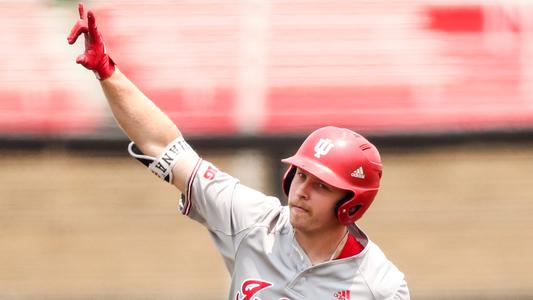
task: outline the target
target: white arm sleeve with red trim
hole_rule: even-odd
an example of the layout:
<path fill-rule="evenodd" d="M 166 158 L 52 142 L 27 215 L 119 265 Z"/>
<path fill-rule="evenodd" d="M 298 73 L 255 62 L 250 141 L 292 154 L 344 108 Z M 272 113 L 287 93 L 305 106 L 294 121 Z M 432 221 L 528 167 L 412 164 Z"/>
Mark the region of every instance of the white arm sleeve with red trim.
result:
<path fill-rule="evenodd" d="M 278 198 L 267 196 L 260 192 L 243 185 L 235 178 L 219 170 L 209 162 L 199 159 L 192 172 L 188 177 L 186 190 L 182 197 L 180 204 L 180 210 L 184 214 L 206 226 L 213 236 L 216 246 L 223 256 L 227 265 L 231 269 L 236 250 L 240 242 L 249 230 L 255 226 L 269 225 L 271 220 L 280 213 L 282 207 Z"/>

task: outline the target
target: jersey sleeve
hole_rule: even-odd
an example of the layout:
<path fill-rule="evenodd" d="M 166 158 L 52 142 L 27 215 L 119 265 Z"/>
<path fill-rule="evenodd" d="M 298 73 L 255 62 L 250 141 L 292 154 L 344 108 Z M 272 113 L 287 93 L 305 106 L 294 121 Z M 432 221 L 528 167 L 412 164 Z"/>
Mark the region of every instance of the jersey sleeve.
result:
<path fill-rule="evenodd" d="M 393 300 L 410 300 L 410 295 L 407 283 L 404 279 L 401 284 L 395 294 L 393 298 Z"/>
<path fill-rule="evenodd" d="M 239 180 L 221 171 L 208 161 L 199 159 L 187 180 L 186 190 L 182 195 L 180 203 L 180 209 L 182 213 L 204 225 L 210 232 L 218 249 L 226 259 L 226 264 L 231 263 L 240 242 L 249 230 L 255 226 L 269 223 L 281 210 L 281 205 L 279 199 L 273 197 L 269 197 L 258 191 L 241 184 Z"/>
<path fill-rule="evenodd" d="M 360 258 L 359 265 L 360 274 L 365 280 L 375 299 L 390 300 L 406 300 L 410 299 L 408 287 L 405 279 L 405 275 L 388 259 L 378 246 L 369 240 L 363 254 Z"/>

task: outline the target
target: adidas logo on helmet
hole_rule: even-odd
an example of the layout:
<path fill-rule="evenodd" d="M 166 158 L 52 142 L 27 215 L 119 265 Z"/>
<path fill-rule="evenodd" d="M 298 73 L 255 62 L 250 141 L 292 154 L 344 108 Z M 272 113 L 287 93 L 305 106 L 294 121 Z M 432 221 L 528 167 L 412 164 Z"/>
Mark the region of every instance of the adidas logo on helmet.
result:
<path fill-rule="evenodd" d="M 361 165 L 360 167 L 351 173 L 351 176 L 356 178 L 363 179 L 365 178 L 365 174 L 364 173 L 363 168 Z"/>

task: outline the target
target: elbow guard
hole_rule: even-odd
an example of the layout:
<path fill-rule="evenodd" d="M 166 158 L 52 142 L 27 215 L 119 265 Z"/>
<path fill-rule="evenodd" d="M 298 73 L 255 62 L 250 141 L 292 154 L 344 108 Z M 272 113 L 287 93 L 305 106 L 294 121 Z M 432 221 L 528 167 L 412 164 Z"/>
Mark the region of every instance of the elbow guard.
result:
<path fill-rule="evenodd" d="M 198 157 L 194 150 L 190 146 L 181 136 L 167 145 L 164 150 L 157 158 L 146 155 L 140 150 L 134 142 L 131 142 L 128 147 L 128 153 L 149 168 L 149 170 L 157 176 L 167 182 L 172 183 L 173 181 L 173 175 L 172 170 L 180 158 L 186 154 Z"/>

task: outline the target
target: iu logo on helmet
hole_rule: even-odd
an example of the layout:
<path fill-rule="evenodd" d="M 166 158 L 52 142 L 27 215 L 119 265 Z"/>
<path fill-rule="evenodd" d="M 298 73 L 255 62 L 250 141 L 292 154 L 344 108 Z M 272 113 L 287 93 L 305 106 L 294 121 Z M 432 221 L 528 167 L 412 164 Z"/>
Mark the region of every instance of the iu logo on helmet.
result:
<path fill-rule="evenodd" d="M 319 158 L 328 154 L 330 150 L 334 147 L 334 145 L 330 139 L 320 139 L 317 143 L 314 148 L 315 154 L 313 155 L 317 158 Z"/>
<path fill-rule="evenodd" d="M 259 298 L 254 298 L 254 296 L 262 290 L 263 290 L 273 285 L 272 284 L 272 283 L 260 280 L 252 279 L 248 279 L 250 280 L 245 280 L 242 284 L 241 291 L 237 293 L 236 298 L 236 300 L 256 300 Z M 241 295 L 242 292 L 242 297 Z"/>

